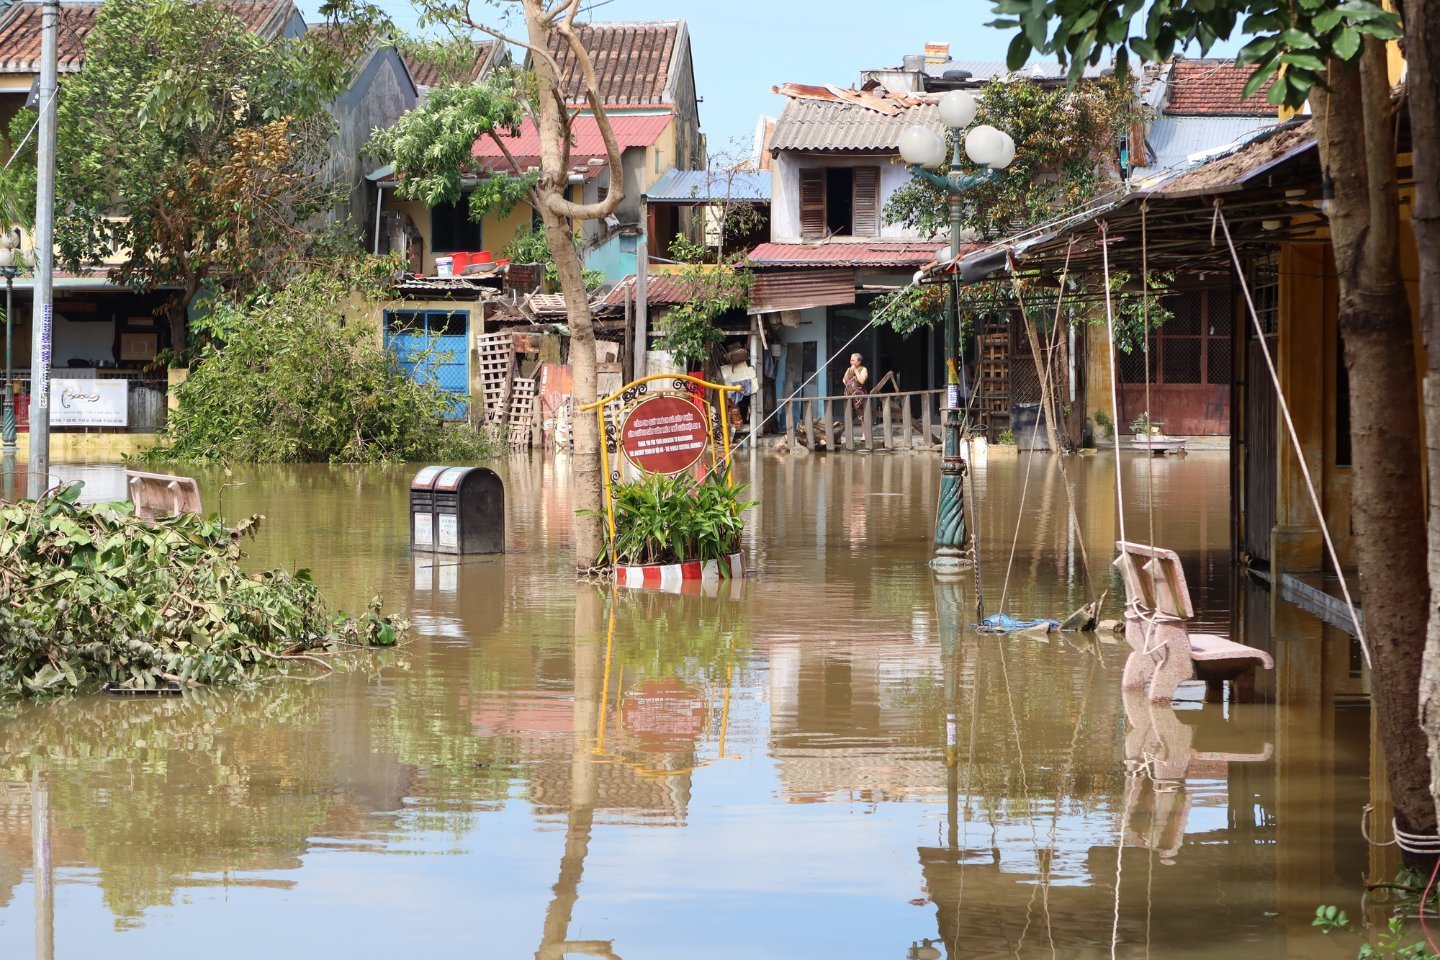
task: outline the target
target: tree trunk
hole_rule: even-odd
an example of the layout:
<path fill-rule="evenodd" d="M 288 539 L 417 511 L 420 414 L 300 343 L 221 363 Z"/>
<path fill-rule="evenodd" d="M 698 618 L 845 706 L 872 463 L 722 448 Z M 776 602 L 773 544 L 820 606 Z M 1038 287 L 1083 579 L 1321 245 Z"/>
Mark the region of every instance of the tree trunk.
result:
<path fill-rule="evenodd" d="M 602 484 L 598 425 L 593 411 L 582 412 L 581 408 L 597 400 L 597 362 L 592 318 L 583 276 L 583 267 L 574 244 L 568 221 L 545 210 L 542 215 L 566 304 L 570 338 L 570 360 L 572 371 L 572 408 L 574 412 L 572 458 L 575 481 L 575 514 L 573 526 L 577 569 L 584 570 L 595 567 L 603 549 L 601 530 Z"/>
<path fill-rule="evenodd" d="M 1412 220 L 1419 259 L 1420 325 L 1427 356 L 1424 398 L 1429 486 L 1428 540 L 1430 601 L 1421 690 L 1422 724 L 1429 741 L 1432 795 L 1440 805 L 1440 608 L 1435 604 L 1440 595 L 1440 73 L 1440 21 L 1440 12 L 1431 4 L 1411 1 L 1405 4 L 1406 48 L 1415 187 Z"/>
<path fill-rule="evenodd" d="M 1361 572 L 1365 631 L 1372 656 L 1372 708 L 1376 711 L 1397 827 L 1405 832 L 1433 835 L 1436 823 L 1424 739 L 1418 724 L 1419 685 L 1429 604 L 1425 528 L 1417 520 L 1425 514 L 1421 478 L 1420 421 L 1412 321 L 1399 266 L 1399 208 L 1391 106 L 1383 44 L 1368 39 L 1358 67 L 1332 64 L 1329 90 L 1315 96 L 1322 165 L 1333 181 L 1334 199 L 1330 222 L 1339 286 L 1339 324 L 1349 376 L 1353 455 L 1352 522 L 1356 555 Z M 1434 860 L 1405 852 L 1405 863 L 1428 873 Z"/>
<path fill-rule="evenodd" d="M 619 151 L 596 92 L 593 68 L 571 34 L 566 36 L 585 77 L 589 103 L 603 134 L 615 179 L 605 201 L 594 205 L 569 204 L 565 195 L 569 187 L 568 109 L 563 101 L 556 64 L 548 55 L 535 57 L 537 125 L 540 138 L 541 173 L 535 188 L 545 229 L 566 305 L 571 342 L 573 432 L 572 455 L 575 483 L 574 545 L 576 569 L 584 571 L 595 567 L 603 549 L 600 512 L 602 505 L 599 430 L 593 412 L 580 409 L 597 400 L 597 376 L 594 332 L 581 260 L 575 245 L 572 218 L 596 218 L 610 213 L 623 197 Z M 563 25 L 557 24 L 557 15 L 548 15 L 538 0 L 525 0 L 524 9 L 530 46 L 536 51 L 548 50 L 551 36 L 569 29 L 578 8 L 578 0 L 569 7 Z"/>
<path fill-rule="evenodd" d="M 185 358 L 188 351 L 188 301 L 177 299 L 171 303 L 167 310 L 170 338 L 170 349 L 178 357 Z"/>

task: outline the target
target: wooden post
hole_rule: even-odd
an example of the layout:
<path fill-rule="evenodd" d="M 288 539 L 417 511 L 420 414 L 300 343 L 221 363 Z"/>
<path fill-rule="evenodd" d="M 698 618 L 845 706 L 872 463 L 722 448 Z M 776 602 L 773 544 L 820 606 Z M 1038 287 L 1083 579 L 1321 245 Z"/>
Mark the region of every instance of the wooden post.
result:
<path fill-rule="evenodd" d="M 882 402 L 882 447 L 888 451 L 894 449 L 894 441 L 892 435 L 892 411 L 893 401 L 885 398 Z"/>
<path fill-rule="evenodd" d="M 873 419 L 872 396 L 866 395 L 863 400 L 861 414 L 862 419 L 861 432 L 864 448 L 869 452 L 874 452 L 875 448 L 872 423 Z"/>
<path fill-rule="evenodd" d="M 929 393 L 920 395 L 922 434 L 922 449 L 928 449 L 933 443 L 931 430 L 932 428 L 931 405 L 932 397 Z"/>
<path fill-rule="evenodd" d="M 854 450 L 854 443 L 852 417 L 852 407 L 850 401 L 844 397 L 836 401 L 839 406 L 839 420 L 842 426 L 842 445 L 845 450 L 850 451 Z"/>
<path fill-rule="evenodd" d="M 786 439 L 789 450 L 794 451 L 797 442 L 796 431 L 796 422 L 797 410 L 803 411 L 805 402 L 792 400 L 784 402 L 784 412 L 787 426 L 786 433 Z"/>

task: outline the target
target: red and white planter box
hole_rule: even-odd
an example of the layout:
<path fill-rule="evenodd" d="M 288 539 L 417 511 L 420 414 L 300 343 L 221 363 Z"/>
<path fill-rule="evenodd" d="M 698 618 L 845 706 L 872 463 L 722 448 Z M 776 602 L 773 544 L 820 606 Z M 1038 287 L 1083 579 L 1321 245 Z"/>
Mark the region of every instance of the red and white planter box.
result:
<path fill-rule="evenodd" d="M 743 575 L 742 554 L 738 552 L 720 560 L 694 561 L 673 564 L 639 565 L 618 565 L 615 569 L 616 582 L 621 586 L 632 587 L 653 587 L 664 588 L 677 587 L 685 581 L 715 582 L 724 579 L 740 579 Z"/>

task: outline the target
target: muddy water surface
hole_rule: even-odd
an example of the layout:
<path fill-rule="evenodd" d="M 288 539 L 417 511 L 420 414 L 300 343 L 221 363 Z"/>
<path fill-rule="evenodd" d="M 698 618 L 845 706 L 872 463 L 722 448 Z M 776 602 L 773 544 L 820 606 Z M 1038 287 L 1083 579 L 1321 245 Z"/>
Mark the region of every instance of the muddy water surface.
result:
<path fill-rule="evenodd" d="M 268 516 L 254 561 L 310 568 L 335 605 L 354 609 L 377 593 L 414 621 L 414 642 L 346 674 L 159 701 L 90 698 L 0 710 L 0 957 L 392 957 L 415 949 L 436 957 L 814 958 L 945 957 L 1256 957 L 1353 955 L 1354 945 L 1316 936 L 1308 924 L 1319 902 L 1357 907 L 1360 875 L 1374 865 L 1354 826 L 1368 797 L 1369 719 L 1349 642 L 1256 588 L 1231 585 L 1227 459 L 1123 460 L 1127 533 L 1180 551 L 1203 628 L 1275 651 L 1278 670 L 1257 680 L 1257 703 L 1204 703 L 1204 687 L 1187 684 L 1174 711 L 1125 701 L 1118 687 L 1124 644 L 1081 637 L 989 637 L 975 633 L 976 582 L 937 584 L 926 567 L 939 464 L 932 456 L 840 455 L 739 461 L 760 503 L 746 537 L 752 577 L 704 594 L 674 595 L 577 586 L 569 574 L 570 485 L 564 461 L 515 459 L 499 467 L 508 485 L 508 555 L 441 561 L 408 553 L 405 469 L 292 468 L 201 475 L 207 507 Z M 977 472 L 983 602 L 1019 617 L 1062 616 L 1092 595 L 1113 586 L 1107 568 L 1117 534 L 1113 459 L 1070 459 L 1079 531 L 1069 525 L 1064 478 L 1053 461 L 996 458 Z"/>

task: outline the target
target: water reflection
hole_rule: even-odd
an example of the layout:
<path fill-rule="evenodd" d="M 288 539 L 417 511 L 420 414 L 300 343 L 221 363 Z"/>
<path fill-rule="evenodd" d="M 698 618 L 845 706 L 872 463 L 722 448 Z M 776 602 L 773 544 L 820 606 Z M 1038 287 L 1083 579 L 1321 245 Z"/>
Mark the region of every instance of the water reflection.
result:
<path fill-rule="evenodd" d="M 1224 459 L 1195 456 L 1147 473 L 1127 460 L 1128 526 L 1144 530 L 1153 502 L 1159 541 L 1179 551 L 1203 627 L 1275 653 L 1277 670 L 1258 679 L 1254 703 L 1205 703 L 1202 686 L 1182 684 L 1173 710 L 1122 696 L 1119 680 L 1128 649 L 1114 637 L 990 637 L 974 633 L 975 583 L 937 584 L 926 569 L 937 471 L 931 456 L 742 459 L 739 471 L 762 501 L 744 545 L 755 578 L 698 595 L 617 590 L 572 582 L 566 551 L 571 493 L 563 463 L 507 462 L 509 553 L 472 560 L 413 558 L 407 549 L 405 469 L 320 468 L 202 475 L 206 504 L 270 517 L 253 563 L 309 566 L 336 605 L 354 608 L 378 592 L 417 624 L 414 643 L 353 673 L 154 701 L 94 699 L 5 707 L 0 724 L 0 955 L 168 956 L 176 942 L 201 943 L 215 958 L 251 957 L 260 923 L 287 948 L 368 957 L 417 943 L 448 955 L 653 958 L 738 956 L 893 957 L 928 939 L 943 956 L 1312 956 L 1328 947 L 1308 926 L 1317 902 L 1355 903 L 1357 876 L 1383 874 L 1354 831 L 1372 760 L 1364 680 L 1347 639 L 1229 579 Z M 980 473 L 981 588 L 994 609 L 1011 543 L 1017 543 L 1008 608 L 1025 617 L 1068 611 L 1110 583 L 1114 476 L 1104 459 L 1070 463 L 1082 511 L 1070 525 L 1058 469 L 1045 458 L 990 463 Z"/>

